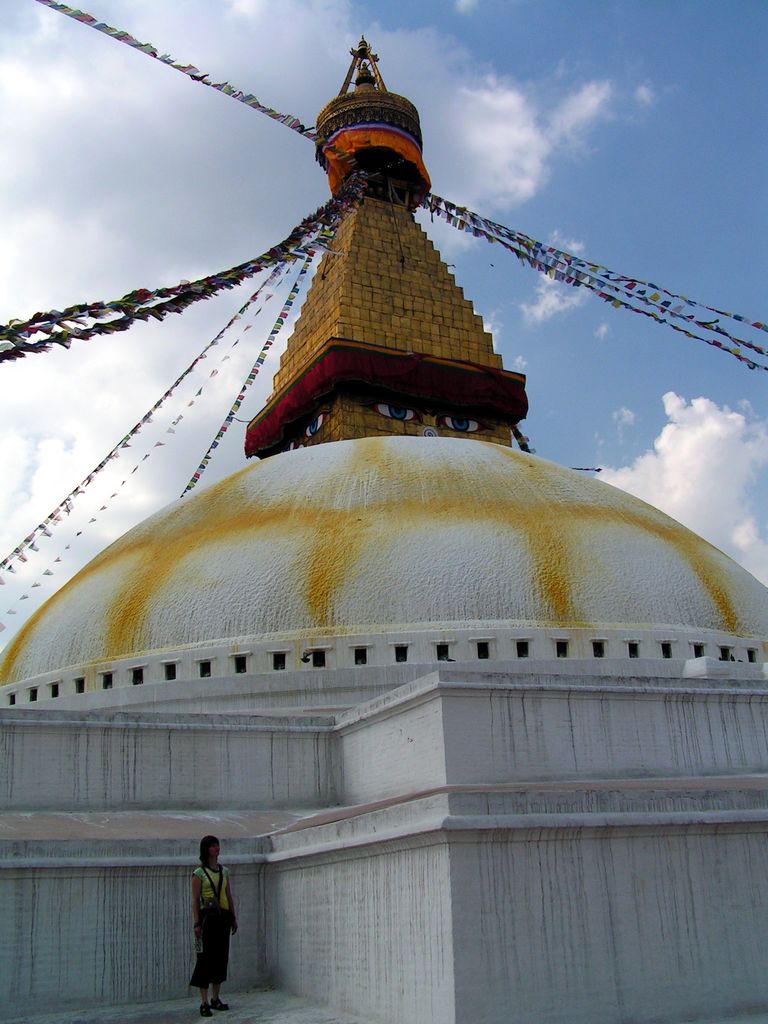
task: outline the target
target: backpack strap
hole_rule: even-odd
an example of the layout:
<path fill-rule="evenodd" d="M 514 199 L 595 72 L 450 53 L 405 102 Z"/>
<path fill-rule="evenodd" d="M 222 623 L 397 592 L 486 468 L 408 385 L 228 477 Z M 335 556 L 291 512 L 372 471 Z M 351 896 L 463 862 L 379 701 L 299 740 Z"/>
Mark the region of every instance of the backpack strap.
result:
<path fill-rule="evenodd" d="M 222 889 L 223 889 L 225 873 L 223 866 L 220 867 L 218 885 L 218 889 L 214 882 L 206 867 L 202 865 L 202 869 L 209 883 L 218 907 L 220 906 Z"/>

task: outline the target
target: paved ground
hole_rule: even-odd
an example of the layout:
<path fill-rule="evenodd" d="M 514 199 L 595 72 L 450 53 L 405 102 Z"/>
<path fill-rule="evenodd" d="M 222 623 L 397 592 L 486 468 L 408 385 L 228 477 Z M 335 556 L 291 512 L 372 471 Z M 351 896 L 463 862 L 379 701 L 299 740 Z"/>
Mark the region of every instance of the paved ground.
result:
<path fill-rule="evenodd" d="M 224 993 L 231 1008 L 228 1013 L 215 1014 L 212 1020 L 227 1024 L 374 1024 L 371 1018 L 352 1017 L 319 1007 L 306 999 L 269 989 L 257 989 L 253 991 Z M 3 1024 L 188 1024 L 202 1021 L 197 1001 L 193 998 L 167 1000 L 163 1002 L 145 1002 L 139 1006 L 82 1011 L 78 1013 L 56 1013 L 43 1016 L 3 1018 Z M 694 1024 L 768 1024 L 768 1014 L 748 1015 L 740 1017 L 719 1018 L 706 1021 L 697 1020 Z M 685 1020 L 673 1024 L 688 1024 Z"/>
<path fill-rule="evenodd" d="M 211 1020 L 226 1024 L 375 1024 L 371 1018 L 362 1018 L 338 1013 L 319 1006 L 315 1003 L 274 990 L 255 990 L 242 993 L 224 993 L 232 1009 L 228 1012 L 216 1013 Z M 112 1007 L 67 1013 L 61 1011 L 41 1016 L 20 1016 L 2 1019 L 3 1024 L 194 1024 L 203 1020 L 199 1014 L 199 1005 L 193 998 L 116 1008 Z M 668 1024 L 768 1024 L 768 1014 L 761 1013 L 728 1018 L 676 1020 Z"/>
<path fill-rule="evenodd" d="M 273 990 L 255 990 L 247 993 L 222 992 L 231 1007 L 229 1012 L 215 1013 L 210 1023 L 229 1024 L 371 1024 L 370 1020 L 338 1013 L 322 1008 L 306 1000 Z M 41 1016 L 20 1016 L 2 1019 L 4 1024 L 191 1024 L 203 1021 L 199 1014 L 199 1004 L 193 996 L 185 999 L 137 1005 L 120 1008 L 109 1007 L 71 1013 L 58 1012 Z"/>

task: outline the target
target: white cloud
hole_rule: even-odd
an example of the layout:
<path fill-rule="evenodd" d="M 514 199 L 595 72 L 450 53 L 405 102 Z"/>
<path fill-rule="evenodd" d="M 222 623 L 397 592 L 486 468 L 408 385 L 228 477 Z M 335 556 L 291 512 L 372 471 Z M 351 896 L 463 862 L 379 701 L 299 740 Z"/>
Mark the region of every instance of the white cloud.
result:
<path fill-rule="evenodd" d="M 662 397 L 668 420 L 650 450 L 641 455 L 632 465 L 616 469 L 604 468 L 600 478 L 645 500 L 664 511 L 735 558 L 758 578 L 768 584 L 768 540 L 765 521 L 761 526 L 754 504 L 753 487 L 759 469 L 768 465 L 768 420 L 753 418 L 718 405 L 706 397 L 695 398 L 689 403 L 672 391 Z"/>
<path fill-rule="evenodd" d="M 521 303 L 520 307 L 527 322 L 532 323 L 539 323 L 547 321 L 554 317 L 568 313 L 584 304 L 588 298 L 588 292 L 582 288 L 576 288 L 559 283 L 547 277 L 542 277 L 537 286 L 535 302 L 529 303 Z"/>
<path fill-rule="evenodd" d="M 634 96 L 638 106 L 644 107 L 646 108 L 652 106 L 656 98 L 655 92 L 648 83 L 643 83 L 636 88 Z"/>
<path fill-rule="evenodd" d="M 460 125 L 454 136 L 453 145 L 457 143 L 465 152 L 465 162 L 478 165 L 477 180 L 472 183 L 478 198 L 505 205 L 516 204 L 528 199 L 540 188 L 547 175 L 546 161 L 551 152 L 552 146 L 541 126 L 534 106 L 518 88 L 490 76 L 481 87 L 464 86 L 454 100 L 456 118 Z"/>
<path fill-rule="evenodd" d="M 267 8 L 266 0 L 225 0 L 233 13 L 240 16 L 248 18 L 253 18 L 261 15 Z"/>
<path fill-rule="evenodd" d="M 584 144 L 595 123 L 607 113 L 612 93 L 610 82 L 591 82 L 560 98 L 552 110 L 547 110 L 534 94 L 507 78 L 488 74 L 480 84 L 464 72 L 464 83 L 457 90 L 455 82 L 441 97 L 441 139 L 432 139 L 430 147 L 437 144 L 444 162 L 443 177 L 453 190 L 452 197 L 469 206 L 480 204 L 508 208 L 530 200 L 547 182 L 552 163 L 564 148 L 577 149 Z"/>
<path fill-rule="evenodd" d="M 430 217 L 426 210 L 422 209 L 416 212 L 416 218 L 426 232 L 453 274 L 455 267 L 453 260 L 461 254 L 473 249 L 477 249 L 488 246 L 485 241 L 474 237 L 471 233 L 457 230 L 440 217 Z M 493 258 L 493 252 L 489 255 Z"/>
<path fill-rule="evenodd" d="M 623 406 L 616 410 L 612 414 L 612 418 L 617 428 L 617 433 L 620 441 L 623 441 L 625 428 L 635 425 L 636 419 L 636 414 L 631 410 Z"/>
<path fill-rule="evenodd" d="M 768 541 L 760 535 L 760 528 L 754 515 L 748 515 L 734 527 L 732 536 L 735 556 L 757 578 L 768 586 Z"/>
<path fill-rule="evenodd" d="M 609 333 L 610 329 L 608 323 L 602 322 L 604 323 L 599 324 L 594 333 L 595 338 L 602 341 L 606 338 Z"/>
<path fill-rule="evenodd" d="M 513 358 L 512 363 L 512 368 L 518 372 L 522 372 L 528 367 L 528 362 L 523 355 L 518 355 Z"/>
<path fill-rule="evenodd" d="M 494 351 L 498 351 L 504 326 L 503 322 L 500 317 L 498 310 L 494 310 L 489 314 L 483 316 L 484 326 L 485 330 L 492 335 Z"/>
<path fill-rule="evenodd" d="M 634 424 L 636 420 L 636 414 L 631 410 L 625 407 L 622 407 L 612 413 L 612 419 L 619 427 L 630 426 Z"/>
<path fill-rule="evenodd" d="M 566 141 L 572 143 L 581 142 L 583 133 L 599 118 L 605 115 L 612 95 L 612 84 L 608 81 L 594 81 L 585 84 L 577 92 L 561 101 L 550 117 L 550 135 L 554 142 Z"/>
<path fill-rule="evenodd" d="M 469 13 L 475 9 L 478 5 L 478 0 L 455 0 L 455 8 L 459 13 L 464 14 Z"/>
<path fill-rule="evenodd" d="M 579 255 L 583 253 L 585 249 L 584 243 L 578 240 L 565 236 L 556 228 L 550 235 L 550 244 L 559 249 L 574 254 Z"/>

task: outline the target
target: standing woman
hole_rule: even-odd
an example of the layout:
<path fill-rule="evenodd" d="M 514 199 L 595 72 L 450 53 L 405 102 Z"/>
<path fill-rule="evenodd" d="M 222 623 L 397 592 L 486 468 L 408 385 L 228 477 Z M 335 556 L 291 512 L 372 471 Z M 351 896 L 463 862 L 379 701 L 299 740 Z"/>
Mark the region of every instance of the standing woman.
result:
<path fill-rule="evenodd" d="M 225 1011 L 230 1007 L 219 999 L 220 987 L 227 975 L 230 935 L 238 931 L 228 869 L 219 864 L 220 843 L 216 836 L 206 835 L 200 842 L 200 866 L 192 873 L 192 912 L 195 938 L 198 951 L 195 969 L 189 984 L 199 988 L 201 1000 L 200 1015 L 204 1017 L 213 1017 L 212 1010 Z M 212 987 L 212 999 L 208 1001 L 208 987 Z"/>

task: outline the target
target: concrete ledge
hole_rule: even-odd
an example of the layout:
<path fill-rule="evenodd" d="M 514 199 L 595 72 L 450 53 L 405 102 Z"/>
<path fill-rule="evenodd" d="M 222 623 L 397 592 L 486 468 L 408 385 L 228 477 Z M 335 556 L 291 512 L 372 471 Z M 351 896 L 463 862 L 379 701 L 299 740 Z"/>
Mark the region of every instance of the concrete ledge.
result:
<path fill-rule="evenodd" d="M 701 685 L 681 684 L 681 677 L 629 675 L 618 681 L 609 671 L 604 675 L 610 682 L 604 681 L 595 673 L 580 676 L 552 671 L 517 673 L 477 671 L 467 673 L 455 667 L 436 670 L 373 699 L 336 713 L 335 720 L 339 730 L 349 729 L 359 722 L 369 721 L 390 711 L 428 699 L 434 692 L 474 695 L 478 693 L 530 692 L 559 697 L 606 695 L 633 699 L 666 697 L 676 698 L 720 696 L 749 697 L 756 700 L 768 701 L 768 691 L 760 671 L 750 672 L 749 678 L 737 680 L 731 674 L 714 678 L 696 677 L 708 680 Z M 552 667 L 561 667 L 562 662 L 554 662 Z"/>
<path fill-rule="evenodd" d="M 325 806 L 334 802 L 336 781 L 332 717 L 310 717 L 187 715 L 111 712 L 83 715 L 65 711 L 6 711 L 0 717 L 5 747 L 4 769 L 0 777 L 0 809 L 95 811 L 115 808 L 140 810 L 174 808 L 182 809 Z M 46 757 L 40 758 L 41 743 Z"/>

